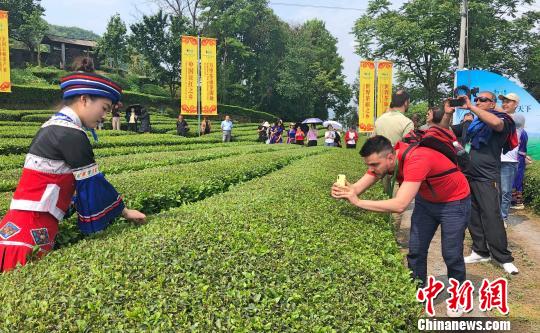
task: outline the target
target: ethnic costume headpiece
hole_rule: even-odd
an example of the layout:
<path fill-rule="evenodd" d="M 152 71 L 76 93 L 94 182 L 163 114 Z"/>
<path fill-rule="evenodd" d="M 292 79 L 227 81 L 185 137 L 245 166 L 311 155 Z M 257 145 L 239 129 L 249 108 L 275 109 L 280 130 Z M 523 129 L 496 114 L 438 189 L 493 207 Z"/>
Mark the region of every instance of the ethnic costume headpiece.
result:
<path fill-rule="evenodd" d="M 118 84 L 100 75 L 93 73 L 81 72 L 77 72 L 64 77 L 60 79 L 61 84 L 60 85 L 63 95 L 63 99 L 67 99 L 75 96 L 84 95 L 98 96 L 108 98 L 115 104 L 121 99 L 122 89 Z"/>

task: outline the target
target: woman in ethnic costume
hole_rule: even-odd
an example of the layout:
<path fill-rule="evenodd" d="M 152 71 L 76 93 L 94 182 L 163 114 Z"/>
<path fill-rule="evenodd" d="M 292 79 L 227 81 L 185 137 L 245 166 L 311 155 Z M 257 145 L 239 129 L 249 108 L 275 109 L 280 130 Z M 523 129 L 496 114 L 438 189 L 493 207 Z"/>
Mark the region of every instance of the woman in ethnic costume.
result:
<path fill-rule="evenodd" d="M 39 257 L 53 249 L 58 226 L 73 200 L 78 216 L 78 225 L 82 233 L 88 234 L 104 230 L 119 214 L 129 220 L 140 223 L 145 223 L 145 215 L 139 211 L 127 209 L 124 204 L 122 198 L 99 170 L 94 158 L 92 147 L 85 130 L 94 128 L 121 98 L 121 88 L 115 83 L 97 74 L 85 72 L 76 72 L 61 79 L 64 107 L 43 124 L 33 140 L 26 157 L 21 178 L 11 201 L 10 209 L 0 223 L 0 273 L 14 268 L 19 264 L 24 265 L 29 255 L 36 249 Z"/>

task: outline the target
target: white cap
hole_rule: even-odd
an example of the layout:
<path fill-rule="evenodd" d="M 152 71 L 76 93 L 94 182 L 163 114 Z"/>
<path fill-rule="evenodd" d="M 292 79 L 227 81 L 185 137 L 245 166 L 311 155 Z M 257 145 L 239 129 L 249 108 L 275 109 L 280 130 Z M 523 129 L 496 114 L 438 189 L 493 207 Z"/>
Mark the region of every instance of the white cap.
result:
<path fill-rule="evenodd" d="M 514 101 L 518 103 L 519 103 L 520 99 L 518 95 L 514 93 L 509 93 L 505 95 L 500 95 L 498 96 L 499 100 L 507 99 L 510 100 Z"/>

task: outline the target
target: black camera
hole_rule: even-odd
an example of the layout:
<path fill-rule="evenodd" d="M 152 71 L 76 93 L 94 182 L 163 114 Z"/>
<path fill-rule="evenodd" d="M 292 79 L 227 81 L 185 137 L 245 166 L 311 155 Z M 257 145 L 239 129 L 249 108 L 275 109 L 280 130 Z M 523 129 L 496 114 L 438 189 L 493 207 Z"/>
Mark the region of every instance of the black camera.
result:
<path fill-rule="evenodd" d="M 449 106 L 452 107 L 459 107 L 464 106 L 466 102 L 464 98 L 453 98 L 449 99 Z"/>

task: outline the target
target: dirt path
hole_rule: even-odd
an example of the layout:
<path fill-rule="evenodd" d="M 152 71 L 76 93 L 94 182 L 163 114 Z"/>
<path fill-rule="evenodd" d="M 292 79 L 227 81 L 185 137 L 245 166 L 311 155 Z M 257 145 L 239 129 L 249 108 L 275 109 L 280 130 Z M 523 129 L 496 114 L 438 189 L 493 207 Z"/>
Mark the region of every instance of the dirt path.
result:
<path fill-rule="evenodd" d="M 482 312 L 478 310 L 478 291 L 483 278 L 493 280 L 499 277 L 506 277 L 509 282 L 509 304 L 510 311 L 509 318 L 512 324 L 512 331 L 519 332 L 540 332 L 540 217 L 527 210 L 521 211 L 512 211 L 507 232 L 510 248 L 513 253 L 515 264 L 520 271 L 518 275 L 512 276 L 505 273 L 503 269 L 493 263 L 487 263 L 467 265 L 467 278 L 473 282 L 475 287 L 474 302 L 474 310 L 464 316 L 468 317 L 501 317 L 498 311 Z M 428 259 L 428 275 L 432 275 L 449 286 L 446 274 L 446 268 L 441 254 L 440 227 L 431 243 Z M 412 206 L 404 213 L 397 237 L 403 252 L 407 254 Z M 436 316 L 446 316 L 446 302 L 447 294 L 443 291 L 436 300 Z M 467 230 L 465 240 L 464 255 L 470 254 L 471 240 Z"/>

